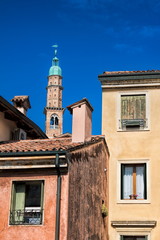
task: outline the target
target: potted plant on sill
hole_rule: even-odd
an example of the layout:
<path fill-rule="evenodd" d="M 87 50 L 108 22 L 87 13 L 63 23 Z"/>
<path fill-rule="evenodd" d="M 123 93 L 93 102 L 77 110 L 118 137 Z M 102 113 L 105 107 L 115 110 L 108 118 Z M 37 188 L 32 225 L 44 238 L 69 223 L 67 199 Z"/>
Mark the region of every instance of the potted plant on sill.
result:
<path fill-rule="evenodd" d="M 130 195 L 129 196 L 131 200 L 136 200 L 138 195 L 136 194 L 132 194 Z"/>

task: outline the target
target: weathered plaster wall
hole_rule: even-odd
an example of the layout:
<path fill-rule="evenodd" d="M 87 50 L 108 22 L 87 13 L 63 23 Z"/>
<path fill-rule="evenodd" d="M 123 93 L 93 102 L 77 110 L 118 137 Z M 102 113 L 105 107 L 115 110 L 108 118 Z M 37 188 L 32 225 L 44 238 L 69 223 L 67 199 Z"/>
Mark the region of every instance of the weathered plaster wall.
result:
<path fill-rule="evenodd" d="M 69 206 L 68 229 L 68 240 L 74 240 L 72 239 L 83 240 L 107 240 L 107 218 L 103 218 L 101 212 L 102 200 L 104 200 L 106 205 L 108 205 L 108 181 L 107 176 L 108 172 L 106 171 L 108 162 L 108 158 L 106 150 L 102 143 L 98 143 L 87 147 L 80 151 L 78 150 L 71 154 L 71 157 L 69 171 Z"/>
<path fill-rule="evenodd" d="M 0 173 L 0 191 L 1 195 L 0 200 L 0 239 L 7 240 L 14 240 L 12 239 L 21 240 L 55 240 L 55 228 L 56 206 L 57 179 L 57 176 L 52 174 L 48 169 L 47 172 L 38 172 L 34 171 L 34 173 L 29 173 L 27 174 L 18 172 L 16 173 Z M 27 225 L 29 226 L 23 225 L 15 226 L 9 225 L 9 218 L 11 198 L 11 193 L 12 181 L 18 181 L 18 180 L 22 181 L 29 180 L 44 180 L 44 209 L 43 224 L 35 226 L 36 225 Z M 62 184 L 61 207 L 61 223 L 60 232 L 64 234 L 61 236 L 60 240 L 66 240 L 67 226 L 67 218 L 66 195 L 67 197 L 66 191 L 68 183 L 67 177 L 69 176 L 65 175 L 62 178 Z M 68 202 L 68 197 L 67 200 Z"/>
<path fill-rule="evenodd" d="M 160 136 L 160 109 L 159 105 L 160 99 L 160 89 L 146 89 L 140 90 L 148 93 L 149 103 L 149 109 L 150 126 L 149 130 L 143 131 L 117 131 L 118 107 L 118 94 L 121 92 L 133 93 L 137 89 L 117 91 L 119 90 L 107 91 L 104 88 L 103 92 L 102 119 L 102 133 L 106 135 L 106 139 L 110 151 L 109 182 L 109 187 L 110 191 L 109 198 L 109 239 L 117 240 L 115 236 L 115 230 L 111 226 L 111 221 L 127 221 L 125 220 L 136 221 L 153 220 L 157 221 L 158 226 L 160 223 L 160 210 L 159 206 L 160 188 L 160 158 L 159 160 L 160 152 L 159 142 Z M 136 160 L 148 160 L 149 164 L 148 173 L 148 203 L 130 203 L 126 204 L 118 201 L 120 197 L 120 192 L 118 186 L 120 183 L 120 176 L 118 170 L 118 160 Z M 160 233 L 160 227 L 156 227 L 152 230 L 151 239 L 158 240 Z"/>

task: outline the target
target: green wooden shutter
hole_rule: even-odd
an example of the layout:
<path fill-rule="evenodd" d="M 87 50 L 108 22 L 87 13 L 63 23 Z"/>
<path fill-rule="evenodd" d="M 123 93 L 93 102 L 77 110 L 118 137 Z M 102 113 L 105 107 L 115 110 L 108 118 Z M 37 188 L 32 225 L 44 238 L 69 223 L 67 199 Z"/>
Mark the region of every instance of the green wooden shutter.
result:
<path fill-rule="evenodd" d="M 16 196 L 15 191 L 15 185 L 13 182 L 12 187 L 11 200 L 11 204 L 10 215 L 11 213 L 10 218 L 10 223 L 13 224 L 14 224 L 14 221 L 15 217 L 13 216 L 15 216 L 14 212 L 15 204 L 15 194 Z"/>
<path fill-rule="evenodd" d="M 15 188 L 16 192 L 15 201 L 15 210 L 24 210 L 25 196 L 25 184 L 23 183 L 20 183 L 16 184 Z"/>
<path fill-rule="evenodd" d="M 15 194 L 14 201 L 15 219 L 16 222 L 23 222 L 24 213 L 23 215 L 25 204 L 25 183 L 16 183 L 15 186 Z M 19 213 L 18 211 L 19 209 Z M 20 213 L 21 211 L 21 215 Z"/>
<path fill-rule="evenodd" d="M 135 114 L 135 119 L 145 119 L 146 117 L 146 96 L 144 95 L 137 95 L 136 98 L 135 107 L 136 105 Z"/>
<path fill-rule="evenodd" d="M 129 107 L 129 105 L 128 96 L 121 96 L 121 119 L 128 119 Z"/>
<path fill-rule="evenodd" d="M 143 95 L 122 95 L 121 98 L 121 119 L 145 119 L 146 117 L 146 97 L 143 93 Z"/>

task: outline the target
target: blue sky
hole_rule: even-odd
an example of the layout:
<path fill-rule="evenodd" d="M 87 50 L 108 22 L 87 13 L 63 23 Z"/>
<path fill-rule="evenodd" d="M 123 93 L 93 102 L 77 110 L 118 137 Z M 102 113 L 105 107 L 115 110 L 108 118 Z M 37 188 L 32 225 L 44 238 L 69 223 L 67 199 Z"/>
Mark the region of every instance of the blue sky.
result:
<path fill-rule="evenodd" d="M 30 0 L 0 0 L 0 62 L 1 84 L 1 95 L 9 101 L 16 95 L 29 95 L 32 108 L 28 111 L 28 116 L 40 126 L 44 131 L 45 119 L 43 112 L 46 102 L 46 91 L 48 71 L 51 65 L 53 56 L 52 44 L 58 44 L 58 55 L 63 73 L 63 108 L 85 97 L 89 100 L 94 109 L 93 116 L 93 134 L 101 134 L 101 87 L 97 76 L 105 71 L 138 70 L 145 70 L 160 69 L 159 64 L 160 46 L 160 4 L 159 0 L 136 0 L 132 1 L 124 0 Z M 71 132 L 71 117 L 66 109 L 64 117 L 64 132 Z"/>

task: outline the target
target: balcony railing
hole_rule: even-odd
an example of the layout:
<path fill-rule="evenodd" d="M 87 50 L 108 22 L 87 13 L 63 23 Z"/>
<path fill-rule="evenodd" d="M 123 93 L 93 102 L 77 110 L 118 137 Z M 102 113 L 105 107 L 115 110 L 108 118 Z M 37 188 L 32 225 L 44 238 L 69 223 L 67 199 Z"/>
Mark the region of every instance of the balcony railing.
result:
<path fill-rule="evenodd" d="M 121 119 L 120 122 L 120 128 L 122 129 L 133 128 L 142 129 L 147 128 L 147 119 Z"/>
<path fill-rule="evenodd" d="M 58 125 L 50 125 L 50 129 L 58 129 Z"/>
<path fill-rule="evenodd" d="M 10 213 L 10 224 L 13 225 L 38 225 L 42 224 L 42 216 L 43 210 L 37 210 L 33 209 L 29 210 L 24 210 L 18 209 L 20 210 L 12 210 Z"/>

